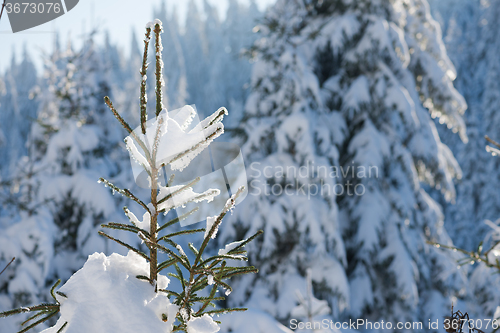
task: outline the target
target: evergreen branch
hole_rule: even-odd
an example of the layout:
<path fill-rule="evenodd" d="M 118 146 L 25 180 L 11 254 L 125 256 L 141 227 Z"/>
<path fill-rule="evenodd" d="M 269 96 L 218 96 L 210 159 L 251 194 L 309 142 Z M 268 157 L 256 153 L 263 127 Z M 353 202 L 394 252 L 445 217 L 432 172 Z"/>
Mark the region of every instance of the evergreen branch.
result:
<path fill-rule="evenodd" d="M 175 236 L 191 234 L 202 232 L 205 232 L 205 228 L 199 228 L 201 229 L 184 230 L 176 232 L 171 233 L 162 237 L 157 240 L 159 241 L 164 240 Z"/>
<path fill-rule="evenodd" d="M 194 246 L 192 243 L 188 243 L 188 246 L 191 251 L 192 251 L 195 256 L 197 256 L 199 252 L 198 251 Z"/>
<path fill-rule="evenodd" d="M 159 249 L 168 254 L 174 258 L 178 260 L 178 262 L 182 264 L 187 270 L 190 270 L 190 266 L 189 262 L 184 262 L 183 258 L 177 255 L 176 253 L 169 249 L 161 245 L 156 243 L 156 244 L 153 243 L 148 240 L 144 240 L 147 242 L 154 248 L 155 248 Z"/>
<path fill-rule="evenodd" d="M 54 291 L 57 286 L 61 283 L 61 281 L 59 278 L 55 283 L 50 290 L 50 293 L 54 300 L 58 303 L 59 303 L 55 296 Z"/>
<path fill-rule="evenodd" d="M 221 224 L 222 220 L 229 210 L 234 207 L 236 200 L 243 191 L 245 186 L 241 186 L 238 190 L 226 203 L 222 211 L 219 215 L 216 220 L 213 224 L 208 234 L 205 238 L 200 248 L 199 253 L 195 260 L 194 266 L 197 266 L 197 263 L 200 261 L 202 253 L 203 253 L 208 243 L 215 231 L 219 226 Z"/>
<path fill-rule="evenodd" d="M 197 302 L 214 301 L 222 301 L 226 299 L 225 297 L 221 296 L 219 297 L 195 297 L 191 298 L 190 302 Z"/>
<path fill-rule="evenodd" d="M 104 97 L 106 103 L 117 119 L 132 137 L 139 145 L 144 152 L 148 160 L 151 160 L 150 156 L 149 151 L 144 143 L 137 135 L 132 129 L 128 123 L 124 120 L 114 107 L 111 101 L 108 96 Z M 145 134 L 145 128 L 142 133 Z M 142 114 L 141 112 L 141 116 L 142 118 Z"/>
<path fill-rule="evenodd" d="M 140 205 L 147 211 L 151 213 L 149 210 L 149 208 L 139 199 L 127 189 L 124 189 L 124 192 L 126 196 L 134 201 Z"/>
<path fill-rule="evenodd" d="M 18 314 L 26 312 L 29 312 L 32 311 L 28 308 L 17 308 L 19 309 L 14 309 L 2 312 L 0 312 L 0 318 L 3 318 Z"/>
<path fill-rule="evenodd" d="M 178 262 L 178 260 L 174 258 L 175 259 L 170 259 L 163 262 L 158 265 L 158 272 L 159 272 L 164 269 L 169 267 L 177 262 Z"/>
<path fill-rule="evenodd" d="M 171 220 L 162 226 L 156 231 L 159 232 L 164 229 L 186 218 L 190 215 L 199 210 L 199 207 L 195 207 L 195 208 L 186 213 Z"/>
<path fill-rule="evenodd" d="M 62 333 L 65 327 L 67 326 L 68 322 L 66 321 L 56 333 Z"/>
<path fill-rule="evenodd" d="M 151 213 L 148 207 L 139 199 L 134 195 L 127 189 L 123 189 L 123 190 L 113 184 L 107 180 L 101 177 L 98 181 L 100 183 L 104 183 L 106 187 L 110 187 L 112 190 L 117 192 L 141 205 L 144 209 L 150 213 Z"/>
<path fill-rule="evenodd" d="M 234 312 L 243 312 L 249 310 L 246 308 L 227 308 L 225 309 L 220 309 L 207 311 L 199 315 L 200 316 L 206 314 L 210 315 L 215 314 L 224 314 Z"/>
<path fill-rule="evenodd" d="M 224 116 L 227 112 L 227 109 L 223 107 L 221 107 L 215 112 L 218 112 L 218 115 L 213 119 L 212 120 L 208 125 L 208 126 L 203 129 L 205 129 L 214 124 L 221 121 Z"/>
<path fill-rule="evenodd" d="M 136 278 L 140 280 L 144 280 L 148 282 L 150 282 L 150 278 L 146 276 L 142 275 L 137 275 Z"/>
<path fill-rule="evenodd" d="M 48 316 L 47 316 L 39 320 L 25 328 L 18 332 L 19 333 L 24 333 L 38 325 L 48 320 L 54 316 L 59 312 L 59 309 L 56 311 L 51 312 Z"/>
<path fill-rule="evenodd" d="M 184 324 L 180 324 L 180 325 L 173 328 L 172 332 L 182 331 L 186 332 L 187 326 Z"/>
<path fill-rule="evenodd" d="M 195 316 L 202 314 L 205 309 L 206 309 L 210 302 L 210 300 L 207 300 L 194 315 Z M 215 284 L 212 288 L 209 298 L 214 298 L 215 294 L 217 290 L 217 286 Z"/>
<path fill-rule="evenodd" d="M 48 313 L 50 313 L 50 311 L 43 311 L 43 310 L 31 316 L 20 324 L 22 326 L 26 325 L 26 324 L 34 319 L 44 315 Z"/>
<path fill-rule="evenodd" d="M 236 247 L 228 252 L 228 254 L 237 254 L 236 252 L 241 249 L 247 244 L 252 241 L 257 237 L 262 234 L 263 234 L 263 230 L 259 230 L 253 235 L 244 241 Z"/>
<path fill-rule="evenodd" d="M 141 251 L 119 240 L 114 238 L 111 236 L 101 231 L 98 231 L 98 234 L 107 238 L 114 241 L 130 250 L 134 251 L 142 257 L 149 261 L 149 257 Z"/>
<path fill-rule="evenodd" d="M 140 118 L 142 134 L 146 134 L 147 111 L 146 109 L 147 105 L 146 88 L 146 77 L 148 65 L 147 63 L 149 43 L 151 36 L 151 28 L 147 27 L 146 30 L 144 42 L 144 51 L 141 71 L 140 73 L 142 77 L 140 91 L 140 105 L 141 113 Z"/>
<path fill-rule="evenodd" d="M 162 64 L 161 53 L 162 49 L 161 40 L 161 35 L 160 37 L 161 29 L 160 24 L 156 23 L 154 31 L 155 35 L 156 67 L 156 117 L 158 117 L 163 108 L 162 97 Z"/>
<path fill-rule="evenodd" d="M 185 285 L 187 281 L 181 276 L 180 276 L 177 274 L 175 274 L 170 272 L 168 273 L 167 274 L 167 275 L 176 279 L 180 281 L 183 286 L 184 286 L 183 289 L 185 289 Z M 181 298 L 184 293 L 183 291 L 180 296 L 181 296 Z"/>
<path fill-rule="evenodd" d="M 238 257 L 239 256 L 223 255 L 215 255 L 211 257 L 200 263 L 197 267 L 202 267 L 207 264 L 211 261 L 218 260 L 219 262 L 225 259 L 233 260 L 246 261 L 249 259 L 247 258 L 242 256 Z"/>
<path fill-rule="evenodd" d="M 34 306 L 28 307 L 23 307 L 3 312 L 0 312 L 0 318 L 7 317 L 17 314 L 34 311 L 50 311 L 59 308 L 59 304 L 42 303 L 42 304 Z"/>
<path fill-rule="evenodd" d="M 214 281 L 218 284 L 219 284 L 225 288 L 226 289 L 230 290 L 232 293 L 232 288 L 226 283 L 220 280 L 218 277 L 214 276 Z"/>
<path fill-rule="evenodd" d="M 164 239 L 164 240 L 166 243 L 174 248 L 177 248 L 178 244 L 172 240 L 170 239 Z"/>
<path fill-rule="evenodd" d="M 15 258 L 14 256 L 11 260 L 0 273 L 0 275 L 10 266 L 15 259 Z"/>
<path fill-rule="evenodd" d="M 111 222 L 107 224 L 101 224 L 101 227 L 106 228 L 108 228 L 118 230 L 129 231 L 133 233 L 138 233 L 140 232 L 149 237 L 149 232 L 148 232 L 141 228 L 139 228 L 135 226 L 118 223 L 115 223 Z"/>
<path fill-rule="evenodd" d="M 248 267 L 245 267 L 245 269 L 238 270 L 227 274 L 222 275 L 222 279 L 228 279 L 234 276 L 242 274 L 254 273 L 258 273 L 259 270 L 256 268 L 252 266 Z"/>
<path fill-rule="evenodd" d="M 215 189 L 211 189 L 211 190 L 207 190 L 207 191 L 198 195 L 199 196 L 192 197 L 188 200 L 182 203 L 182 205 L 184 205 L 191 202 L 198 202 L 206 198 L 207 194 L 208 191 L 210 191 L 209 196 L 210 194 L 214 196 L 215 196 L 219 190 Z M 164 213 L 166 214 L 167 212 L 165 207 L 158 212 Z M 177 206 L 179 206 L 178 204 Z"/>
<path fill-rule="evenodd" d="M 211 134 L 204 140 L 198 143 L 197 144 L 181 153 L 180 153 L 166 164 L 170 164 L 182 158 L 186 155 L 196 150 L 201 146 L 220 136 L 223 132 L 223 128 L 220 128 Z"/>
<path fill-rule="evenodd" d="M 158 289 L 158 291 L 162 291 L 161 292 L 169 294 L 169 296 L 181 297 L 181 295 L 180 295 L 174 291 L 165 289 Z"/>
<path fill-rule="evenodd" d="M 176 292 L 165 289 L 159 289 L 159 291 L 164 292 L 168 294 L 170 295 L 168 296 L 176 296 L 174 297 L 180 298 L 181 296 L 177 293 Z"/>
<path fill-rule="evenodd" d="M 174 265 L 176 271 L 180 278 L 179 280 L 180 280 L 182 285 L 182 289 L 184 290 L 186 289 L 185 282 L 186 282 L 184 278 L 181 270 L 177 264 L 176 262 Z"/>
<path fill-rule="evenodd" d="M 482 250 L 482 242 L 479 244 L 477 252 L 472 251 L 468 251 L 452 246 L 445 245 L 429 241 L 426 243 L 434 246 L 438 248 L 442 247 L 443 248 L 459 252 L 465 254 L 467 257 L 458 260 L 459 265 L 462 266 L 472 262 L 480 262 L 484 263 L 487 267 L 494 268 L 500 270 L 500 262 L 497 260 L 496 264 L 491 264 L 488 260 L 488 255 L 491 250 L 493 250 L 496 245 L 500 243 L 500 241 L 495 244 L 487 251 L 483 254 L 481 254 Z"/>
<path fill-rule="evenodd" d="M 160 200 L 158 201 L 158 205 L 163 203 L 175 195 L 189 188 L 190 188 L 198 182 L 200 181 L 200 177 L 197 177 L 189 183 L 185 185 L 177 190 L 170 193 Z"/>
<path fill-rule="evenodd" d="M 58 291 L 55 292 L 55 293 L 65 298 L 69 298 L 68 297 L 65 293 Z"/>
<path fill-rule="evenodd" d="M 108 107 L 112 112 L 117 119 L 128 133 L 132 135 L 133 131 L 129 124 L 124 120 L 114 107 L 109 97 L 110 96 L 106 96 L 105 95 L 104 100 Z"/>

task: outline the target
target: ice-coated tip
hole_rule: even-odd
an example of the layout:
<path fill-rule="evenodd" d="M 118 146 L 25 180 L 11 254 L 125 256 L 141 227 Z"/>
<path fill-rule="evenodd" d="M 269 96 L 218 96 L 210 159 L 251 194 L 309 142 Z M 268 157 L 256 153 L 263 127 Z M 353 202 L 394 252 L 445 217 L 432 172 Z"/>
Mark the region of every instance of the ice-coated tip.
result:
<path fill-rule="evenodd" d="M 146 29 L 152 29 L 157 23 L 162 29 L 162 21 L 158 19 L 156 19 L 152 22 L 148 22 L 146 25 Z"/>

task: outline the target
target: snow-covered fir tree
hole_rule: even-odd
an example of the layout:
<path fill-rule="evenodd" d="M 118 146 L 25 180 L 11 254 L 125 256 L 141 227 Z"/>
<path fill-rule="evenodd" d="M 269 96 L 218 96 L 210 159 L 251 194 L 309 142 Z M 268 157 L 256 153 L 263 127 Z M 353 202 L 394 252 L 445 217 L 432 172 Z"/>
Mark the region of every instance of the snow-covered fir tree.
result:
<path fill-rule="evenodd" d="M 444 204 L 445 225 L 456 245 L 460 248 L 469 251 L 476 251 L 480 243 L 490 231 L 491 221 L 496 221 L 500 215 L 500 209 L 497 192 L 500 180 L 500 171 L 497 158 L 493 158 L 484 148 L 486 143 L 484 136 L 488 135 L 498 141 L 498 106 L 500 88 L 498 84 L 499 65 L 498 52 L 500 46 L 498 37 L 500 5 L 499 1 L 489 1 L 474 0 L 470 1 L 431 1 L 432 8 L 444 28 L 446 47 L 449 51 L 450 57 L 457 69 L 458 77 L 456 83 L 457 88 L 467 101 L 469 109 L 464 118 L 468 129 L 469 142 L 466 146 L 454 136 L 449 135 L 443 127 L 438 127 L 440 135 L 453 152 L 464 171 L 462 179 L 457 182 L 457 195 L 456 204 Z M 493 316 L 500 301 L 497 285 L 499 280 L 482 263 L 472 267 L 468 293 L 469 299 L 468 306 L 470 312 L 475 312 L 479 316 Z"/>
<path fill-rule="evenodd" d="M 24 47 L 20 63 L 13 52 L 11 63 L 9 69 L 4 73 L 3 78 L 5 91 L 0 96 L 0 127 L 4 135 L 8 139 L 0 149 L 0 153 L 1 177 L 7 180 L 11 177 L 12 173 L 15 169 L 17 161 L 26 153 L 26 147 L 25 145 L 30 127 L 33 121 L 36 117 L 37 101 L 31 98 L 32 89 L 37 85 L 38 81 L 37 72 L 26 47 Z"/>
<path fill-rule="evenodd" d="M 251 32 L 261 14 L 253 0 L 246 5 L 239 1 L 231 0 L 226 13 L 226 19 L 220 23 L 215 8 L 205 1 L 205 10 L 207 17 L 205 23 L 205 30 L 207 37 L 208 60 L 210 64 L 210 78 L 205 87 L 205 102 L 209 110 L 219 104 L 227 105 L 232 111 L 226 122 L 227 126 L 232 128 L 237 126 L 242 116 L 244 104 L 249 94 L 248 86 L 251 70 L 251 66 L 244 54 L 245 50 L 251 47 L 257 36 Z"/>
<path fill-rule="evenodd" d="M 442 126 L 438 126 L 440 136 L 451 149 L 464 172 L 462 178 L 457 184 L 457 196 L 455 205 L 443 203 L 445 216 L 445 224 L 456 245 L 472 251 L 483 238 L 489 228 L 484 223 L 485 219 L 495 220 L 500 214 L 500 208 L 492 204 L 498 185 L 499 170 L 488 170 L 491 164 L 496 163 L 484 149 L 485 144 L 484 135 L 495 136 L 497 131 L 487 133 L 487 126 L 497 127 L 494 118 L 486 118 L 486 110 L 491 107 L 495 108 L 494 96 L 498 90 L 494 82 L 485 82 L 494 75 L 495 65 L 498 61 L 495 57 L 498 25 L 495 18 L 498 7 L 498 1 L 487 2 L 476 0 L 472 1 L 444 2 L 431 1 L 433 9 L 441 23 L 445 34 L 444 40 L 450 57 L 457 69 L 456 87 L 466 99 L 469 109 L 464 118 L 468 129 L 469 143 L 465 145 Z"/>
<path fill-rule="evenodd" d="M 195 104 L 199 109 L 204 104 L 203 100 L 204 96 L 203 91 L 208 80 L 209 74 L 207 60 L 206 56 L 207 52 L 206 40 L 204 31 L 203 22 L 200 11 L 194 0 L 189 0 L 185 28 L 185 32 L 181 41 L 181 44 L 186 64 L 186 74 L 188 90 L 188 96 L 186 100 L 188 104 Z M 200 114 L 204 114 L 204 110 L 199 110 Z"/>
<path fill-rule="evenodd" d="M 205 0 L 201 9 L 194 0 L 188 3 L 188 13 L 185 27 L 181 28 L 175 5 L 171 11 L 166 10 L 168 1 L 163 1 L 159 8 L 155 9 L 154 16 L 160 18 L 164 23 L 165 34 L 164 48 L 170 52 L 163 52 L 163 60 L 165 68 L 166 94 L 167 98 L 164 103 L 171 109 L 178 108 L 186 103 L 196 105 L 200 114 L 226 104 L 233 111 L 227 120 L 227 126 L 231 128 L 235 127 L 241 117 L 244 102 L 249 93 L 248 84 L 251 66 L 243 54 L 245 50 L 251 46 L 255 40 L 255 35 L 251 32 L 261 14 L 253 0 L 246 4 L 236 1 L 230 1 L 226 14 L 225 20 L 221 20 L 215 6 Z M 153 79 L 148 76 L 148 85 L 153 87 Z M 152 90 L 148 99 L 152 100 Z"/>
<path fill-rule="evenodd" d="M 222 230 L 223 237 L 243 236 L 263 227 L 265 236 L 251 252 L 251 263 L 260 267 L 259 275 L 241 278 L 233 302 L 262 309 L 284 322 L 288 321 L 295 306 L 294 290 L 305 285 L 305 271 L 311 269 L 315 297 L 328 301 L 335 319 L 350 317 L 389 321 L 437 319 L 448 313 L 451 300 L 464 285 L 463 274 L 456 268 L 455 255 L 432 247 L 425 241 L 451 242 L 444 229 L 441 208 L 425 191 L 428 186 L 437 187 L 448 201 L 454 199 L 453 177 L 460 176 L 460 170 L 451 152 L 440 140 L 431 117 L 438 117 L 466 141 L 465 128 L 461 116 L 467 106 L 452 84 L 456 74 L 443 46 L 439 25 L 432 19 L 427 1 L 343 1 L 296 0 L 278 2 L 267 14 L 260 28 L 262 35 L 252 50 L 257 59 L 252 76 L 252 92 L 247 101 L 242 129 L 243 152 L 248 170 L 250 194 L 231 221 L 233 228 Z"/>

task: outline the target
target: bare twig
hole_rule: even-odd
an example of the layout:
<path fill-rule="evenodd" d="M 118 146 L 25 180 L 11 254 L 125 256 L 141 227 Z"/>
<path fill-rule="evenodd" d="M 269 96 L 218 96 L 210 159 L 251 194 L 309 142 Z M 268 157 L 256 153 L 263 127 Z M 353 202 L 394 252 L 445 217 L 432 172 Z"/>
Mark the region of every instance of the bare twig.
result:
<path fill-rule="evenodd" d="M 0 273 L 0 275 L 10 266 L 15 259 L 15 257 L 13 258 L 12 259 Z"/>
<path fill-rule="evenodd" d="M 6 5 L 6 0 L 4 0 L 2 6 L 0 13 L 0 21 L 2 16 L 4 9 L 4 8 Z"/>
<path fill-rule="evenodd" d="M 487 141 L 499 148 L 500 148 L 500 143 L 497 142 L 490 138 L 490 137 L 486 135 L 485 138 Z"/>

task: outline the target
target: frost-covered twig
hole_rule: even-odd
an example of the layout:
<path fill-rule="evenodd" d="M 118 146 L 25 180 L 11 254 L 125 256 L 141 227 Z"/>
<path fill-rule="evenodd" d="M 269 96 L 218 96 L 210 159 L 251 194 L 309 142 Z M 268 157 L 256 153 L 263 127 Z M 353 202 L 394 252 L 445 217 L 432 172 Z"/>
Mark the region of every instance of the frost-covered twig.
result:
<path fill-rule="evenodd" d="M 141 126 L 142 134 L 146 134 L 147 109 L 146 111 L 147 103 L 146 82 L 147 78 L 146 74 L 147 74 L 148 63 L 147 63 L 149 43 L 151 38 L 151 27 L 147 25 L 145 34 L 144 45 L 144 51 L 141 71 L 140 73 L 142 77 L 140 91 L 140 102 L 141 116 L 140 122 Z"/>

